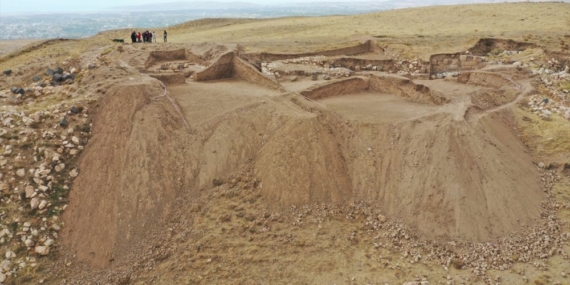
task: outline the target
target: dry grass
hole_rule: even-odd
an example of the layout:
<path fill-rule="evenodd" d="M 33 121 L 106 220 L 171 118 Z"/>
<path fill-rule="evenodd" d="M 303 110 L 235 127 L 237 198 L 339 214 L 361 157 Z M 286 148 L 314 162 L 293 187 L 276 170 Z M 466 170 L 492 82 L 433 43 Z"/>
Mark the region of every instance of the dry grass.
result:
<path fill-rule="evenodd" d="M 570 161 L 570 122 L 558 115 L 554 115 L 547 121 L 542 119 L 537 115 L 522 109 L 517 109 L 516 114 L 519 124 L 519 130 L 523 141 L 539 158 L 554 161 Z M 523 117 L 528 117 L 530 121 L 527 119 L 523 120 Z"/>
<path fill-rule="evenodd" d="M 350 45 L 365 38 L 377 38 L 380 43 L 401 44 L 410 47 L 410 53 L 425 56 L 427 52 L 431 53 L 462 50 L 470 46 L 480 37 L 503 37 L 521 40 L 525 39 L 559 49 L 563 32 L 570 30 L 570 5 L 562 3 L 503 3 L 471 5 L 427 7 L 414 9 L 405 9 L 349 16 L 304 17 L 270 19 L 254 21 L 232 22 L 227 20 L 217 25 L 201 22 L 195 24 L 187 23 L 170 30 L 170 42 L 198 42 L 209 41 L 237 43 L 247 46 L 252 50 L 269 50 L 287 52 L 296 52 L 302 49 L 326 48 Z"/>

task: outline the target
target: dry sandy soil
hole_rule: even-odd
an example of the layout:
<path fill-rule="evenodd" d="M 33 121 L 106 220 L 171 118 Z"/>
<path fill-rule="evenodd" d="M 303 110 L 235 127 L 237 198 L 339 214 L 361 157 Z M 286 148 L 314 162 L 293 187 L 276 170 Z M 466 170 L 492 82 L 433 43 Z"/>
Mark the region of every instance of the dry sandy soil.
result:
<path fill-rule="evenodd" d="M 194 21 L 171 28 L 169 44 L 120 44 L 108 42 L 126 31 L 112 31 L 81 41 L 57 40 L 40 42 L 0 57 L 0 70 L 12 69 L 12 75 L 0 77 L 2 221 L 0 247 L 7 257 L 0 266 L 4 284 L 508 284 L 570 284 L 570 115 L 568 57 L 570 6 L 559 2 L 434 7 L 351 16 L 258 20 L 213 19 Z M 434 63 L 429 56 L 445 52 L 483 59 L 484 66 L 441 75 L 428 72 Z M 54 84 L 44 71 L 59 66 L 76 77 L 64 84 Z M 484 37 L 515 39 L 518 45 L 509 45 L 507 39 L 493 39 L 484 50 L 475 42 Z M 28 88 L 24 96 L 10 93 L 11 86 Z M 506 46 L 524 46 L 518 50 L 505 50 Z"/>
<path fill-rule="evenodd" d="M 12 52 L 25 46 L 26 46 L 38 41 L 36 40 L 0 40 L 0 55 Z"/>

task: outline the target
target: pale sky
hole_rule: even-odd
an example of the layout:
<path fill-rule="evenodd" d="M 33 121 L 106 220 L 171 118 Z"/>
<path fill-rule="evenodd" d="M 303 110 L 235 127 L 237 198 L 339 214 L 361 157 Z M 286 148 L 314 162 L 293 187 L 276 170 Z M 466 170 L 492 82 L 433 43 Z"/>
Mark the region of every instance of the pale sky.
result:
<path fill-rule="evenodd" d="M 0 13 L 38 12 L 59 12 L 82 11 L 104 10 L 111 7 L 135 5 L 154 4 L 174 2 L 192 2 L 194 1 L 180 0 L 0 0 Z M 307 0 L 213 0 L 216 2 L 245 2 L 261 4 L 290 3 L 298 3 L 307 2 Z M 337 0 L 340 2 L 352 2 L 349 0 Z M 321 0 L 317 0 L 313 2 L 324 2 Z M 198 0 L 196 1 L 205 2 L 202 0 Z"/>
<path fill-rule="evenodd" d="M 0 0 L 0 14 L 35 12 L 83 12 L 105 10 L 111 7 L 135 5 L 156 4 L 182 1 L 187 2 L 194 2 L 186 0 Z M 316 2 L 363 2 L 367 1 L 382 2 L 389 0 L 297 0 L 212 0 L 218 2 L 246 2 L 260 4 L 274 4 L 293 3 Z M 451 2 L 458 3 L 465 3 L 488 2 L 490 1 L 464 0 L 451 1 L 449 0 L 431 0 L 429 4 L 447 3 Z M 417 0 L 418 4 L 424 2 L 421 0 Z M 194 0 L 202 2 L 209 0 Z M 563 0 L 563 2 L 570 2 L 570 0 Z M 498 2 L 507 2 L 504 0 L 500 1 L 496 0 Z M 506 0 L 510 2 L 513 0 Z"/>

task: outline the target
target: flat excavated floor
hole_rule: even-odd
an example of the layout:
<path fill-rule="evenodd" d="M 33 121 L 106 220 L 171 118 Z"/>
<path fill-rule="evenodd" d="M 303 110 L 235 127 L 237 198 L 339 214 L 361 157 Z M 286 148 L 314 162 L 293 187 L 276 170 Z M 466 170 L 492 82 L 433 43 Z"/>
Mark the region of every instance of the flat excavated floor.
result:
<path fill-rule="evenodd" d="M 168 87 L 169 92 L 180 106 L 185 117 L 190 124 L 199 124 L 233 111 L 263 100 L 264 97 L 281 95 L 281 92 L 261 87 L 235 79 L 222 80 L 206 82 L 189 82 L 186 84 L 177 85 Z"/>
<path fill-rule="evenodd" d="M 369 123 L 388 123 L 406 120 L 430 114 L 438 111 L 442 106 L 431 105 L 411 102 L 399 96 L 393 95 L 368 92 L 353 94 L 325 98 L 317 101 L 331 108 L 336 112 L 348 119 Z"/>

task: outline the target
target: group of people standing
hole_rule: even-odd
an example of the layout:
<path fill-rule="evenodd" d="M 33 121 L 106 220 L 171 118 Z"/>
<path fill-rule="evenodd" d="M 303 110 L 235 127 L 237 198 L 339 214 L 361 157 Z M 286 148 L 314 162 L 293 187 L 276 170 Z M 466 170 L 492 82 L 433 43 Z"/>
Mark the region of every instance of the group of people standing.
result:
<path fill-rule="evenodd" d="M 157 36 L 155 32 L 153 31 L 151 32 L 147 30 L 148 31 L 142 32 L 144 33 L 134 31 L 131 33 L 131 37 L 132 43 L 139 42 L 149 43 L 158 41 L 157 40 Z M 164 42 L 167 42 L 167 32 L 168 31 L 164 30 L 163 39 L 164 37 Z"/>

